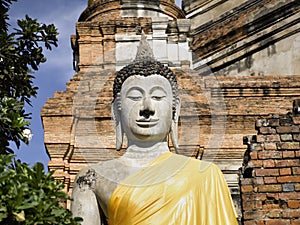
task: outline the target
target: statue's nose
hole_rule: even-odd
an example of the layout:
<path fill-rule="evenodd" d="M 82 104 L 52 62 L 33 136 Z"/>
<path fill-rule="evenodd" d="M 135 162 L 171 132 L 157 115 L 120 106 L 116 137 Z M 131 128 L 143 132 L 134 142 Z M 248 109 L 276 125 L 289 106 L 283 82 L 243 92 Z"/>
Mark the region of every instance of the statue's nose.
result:
<path fill-rule="evenodd" d="M 148 119 L 149 117 L 154 115 L 155 111 L 152 103 L 150 99 L 146 98 L 143 100 L 143 104 L 139 114 L 141 116 Z"/>

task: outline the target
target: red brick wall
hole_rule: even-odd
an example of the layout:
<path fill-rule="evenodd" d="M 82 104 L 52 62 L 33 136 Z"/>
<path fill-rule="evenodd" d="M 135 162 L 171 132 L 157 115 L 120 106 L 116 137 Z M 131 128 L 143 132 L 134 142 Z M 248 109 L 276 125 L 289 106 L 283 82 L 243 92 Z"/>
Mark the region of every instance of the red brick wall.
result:
<path fill-rule="evenodd" d="M 254 136 L 248 136 L 244 138 L 244 142 L 249 146 L 245 154 L 240 181 L 243 219 L 245 225 L 300 225 L 300 130 L 300 114 L 295 114 L 289 113 L 285 115 L 271 115 L 266 118 L 258 119 L 256 123 L 256 127 L 258 134 Z"/>

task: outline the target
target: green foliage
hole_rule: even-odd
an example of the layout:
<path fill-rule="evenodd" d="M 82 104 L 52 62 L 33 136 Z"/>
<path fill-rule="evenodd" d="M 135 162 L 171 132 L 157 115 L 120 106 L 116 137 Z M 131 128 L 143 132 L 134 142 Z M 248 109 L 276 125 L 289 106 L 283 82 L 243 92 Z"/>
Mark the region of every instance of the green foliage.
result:
<path fill-rule="evenodd" d="M 39 162 L 32 168 L 25 164 L 15 160 L 14 155 L 8 154 L 14 152 L 8 147 L 12 140 L 19 148 L 21 141 L 27 144 L 30 137 L 27 128 L 29 124 L 30 114 L 26 113 L 24 109 L 25 104 L 31 104 L 30 98 L 36 96 L 38 88 L 33 85 L 33 71 L 37 71 L 40 65 L 46 61 L 43 52 L 43 48 L 51 50 L 53 46 L 57 46 L 57 31 L 54 25 L 47 25 L 38 23 L 36 19 L 32 19 L 26 15 L 25 19 L 17 21 L 18 27 L 14 29 L 12 33 L 9 33 L 8 14 L 10 5 L 18 0 L 0 0 L 0 225 L 38 225 L 42 224 L 53 225 L 79 225 L 80 218 L 72 218 L 72 213 L 61 205 L 70 199 L 67 194 L 62 191 L 64 187 L 61 182 L 55 180 L 52 176 L 53 172 L 45 174 L 43 165 Z"/>
<path fill-rule="evenodd" d="M 38 162 L 32 169 L 26 164 L 15 161 L 13 155 L 0 155 L 0 225 L 36 225 L 40 224 L 57 225 L 79 225 L 80 218 L 72 218 L 71 212 L 60 205 L 70 199 L 68 195 L 62 191 L 64 187 L 61 183 L 52 177 L 52 172 L 44 173 L 44 168 L 42 164 Z M 13 165 L 10 163 L 14 161 Z"/>
<path fill-rule="evenodd" d="M 14 98 L 3 97 L 0 101 L 0 128 L 1 132 L 0 141 L 0 154 L 4 154 L 4 153 L 8 152 L 12 153 L 13 151 L 9 148 L 9 144 L 8 140 L 13 140 L 19 148 L 20 142 L 20 140 L 24 140 L 25 143 L 29 142 L 27 141 L 23 134 L 24 127 L 29 126 L 29 122 L 25 120 L 24 115 L 25 115 L 23 110 L 24 104 Z"/>
<path fill-rule="evenodd" d="M 13 29 L 13 32 L 9 33 L 8 14 L 9 7 L 14 0 L 0 0 L 0 100 L 0 154 L 9 153 L 12 151 L 8 146 L 9 142 L 13 141 L 19 148 L 21 140 L 26 143 L 28 141 L 22 133 L 29 124 L 30 114 L 26 113 L 23 105 L 31 103 L 30 98 L 36 96 L 38 88 L 33 83 L 34 76 L 31 74 L 38 69 L 40 64 L 47 62 L 43 52 L 44 48 L 51 50 L 53 46 L 57 46 L 57 37 L 58 33 L 56 27 L 52 24 L 48 25 L 42 24 L 26 15 L 24 19 L 17 21 L 18 27 Z"/>

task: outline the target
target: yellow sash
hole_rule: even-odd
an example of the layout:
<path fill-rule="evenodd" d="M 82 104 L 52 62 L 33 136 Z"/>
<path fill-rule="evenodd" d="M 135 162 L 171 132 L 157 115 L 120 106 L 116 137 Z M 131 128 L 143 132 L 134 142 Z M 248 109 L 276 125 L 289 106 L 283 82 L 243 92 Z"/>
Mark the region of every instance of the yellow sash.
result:
<path fill-rule="evenodd" d="M 209 225 L 237 225 L 236 215 L 230 194 L 222 173 L 218 167 L 214 164 L 174 154 L 168 152 L 163 154 L 151 163 L 150 166 L 139 171 L 133 175 L 125 179 L 116 189 L 113 193 L 108 204 L 108 221 L 109 225 Z"/>

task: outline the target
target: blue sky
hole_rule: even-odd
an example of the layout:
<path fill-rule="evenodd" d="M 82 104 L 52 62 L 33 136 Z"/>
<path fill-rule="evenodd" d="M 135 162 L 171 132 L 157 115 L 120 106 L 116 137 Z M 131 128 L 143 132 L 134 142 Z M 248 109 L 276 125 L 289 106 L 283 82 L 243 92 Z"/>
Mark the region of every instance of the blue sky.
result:
<path fill-rule="evenodd" d="M 52 98 L 55 91 L 65 91 L 66 83 L 73 77 L 74 73 L 72 66 L 72 52 L 70 44 L 70 35 L 75 34 L 75 24 L 79 17 L 82 11 L 86 8 L 88 0 L 18 0 L 18 2 L 13 4 L 9 13 L 10 15 L 10 24 L 14 25 L 16 20 L 23 18 L 27 14 L 33 18 L 37 18 L 39 22 L 48 24 L 53 23 L 59 29 L 59 47 L 50 52 L 46 52 L 47 62 L 39 67 L 39 71 L 35 73 L 36 78 L 34 82 L 39 89 L 37 98 L 32 98 L 32 103 L 33 107 L 27 107 L 28 112 L 32 112 L 31 129 L 33 133 L 33 137 L 29 145 L 30 146 L 22 145 L 20 149 L 15 151 L 18 157 L 24 162 L 26 162 L 32 165 L 36 162 L 42 162 L 46 165 L 49 160 L 44 145 L 43 138 L 43 130 L 40 115 L 40 111 L 47 100 L 47 98 Z M 176 3 L 179 4 L 180 0 L 176 0 Z"/>

